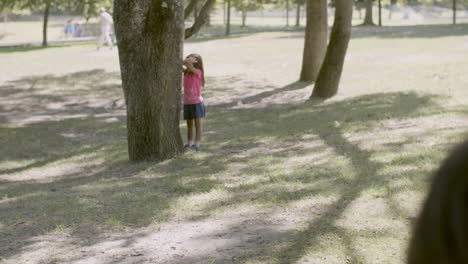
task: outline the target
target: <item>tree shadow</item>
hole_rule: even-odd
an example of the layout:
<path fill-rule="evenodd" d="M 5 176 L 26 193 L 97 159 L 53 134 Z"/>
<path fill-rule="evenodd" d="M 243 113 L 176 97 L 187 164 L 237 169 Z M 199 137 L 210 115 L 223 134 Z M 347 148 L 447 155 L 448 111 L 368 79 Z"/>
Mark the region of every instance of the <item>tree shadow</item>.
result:
<path fill-rule="evenodd" d="M 362 256 L 355 253 L 352 237 L 347 236 L 348 230 L 335 224 L 343 215 L 345 211 L 362 193 L 370 188 L 389 188 L 385 198 L 395 215 L 406 215 L 395 205 L 397 189 L 389 186 L 391 180 L 409 176 L 396 174 L 383 178 L 377 176 L 388 164 L 372 160 L 374 152 L 364 149 L 348 138 L 347 127 L 362 123 L 367 130 L 381 126 L 385 120 L 415 118 L 437 114 L 439 108 L 433 96 L 426 96 L 413 93 L 383 93 L 360 96 L 333 103 L 315 102 L 303 105 L 277 105 L 262 109 L 243 109 L 227 110 L 211 115 L 211 126 L 218 128 L 217 133 L 228 135 L 240 135 L 243 139 L 250 138 L 255 141 L 260 135 L 273 138 L 277 141 L 287 142 L 296 135 L 311 134 L 315 135 L 339 157 L 345 157 L 350 163 L 354 176 L 349 179 L 338 177 L 324 185 L 288 192 L 281 188 L 264 188 L 272 183 L 271 179 L 229 189 L 230 196 L 228 200 L 212 203 L 204 209 L 205 215 L 201 214 L 202 218 L 210 214 L 210 210 L 217 210 L 221 207 L 229 208 L 235 204 L 250 203 L 253 199 L 261 204 L 282 205 L 320 194 L 334 193 L 339 197 L 317 216 L 312 214 L 312 219 L 303 231 L 277 234 L 278 240 L 274 240 L 260 246 L 250 245 L 259 251 L 241 254 L 239 263 L 250 263 L 255 260 L 277 259 L 271 263 L 294 263 L 300 260 L 310 248 L 318 244 L 318 239 L 324 235 L 331 234 L 346 238 L 344 242 L 348 258 L 355 264 L 362 260 Z M 305 185 L 310 181 L 335 175 L 333 168 L 328 165 L 328 172 L 316 174 L 316 170 L 320 170 L 320 166 L 309 166 L 297 169 L 285 179 L 297 181 Z M 306 150 L 291 149 L 290 153 L 276 152 L 269 155 L 274 157 L 271 162 L 276 164 L 293 155 L 301 156 L 311 152 Z M 234 128 L 228 127 L 236 132 L 224 133 L 218 127 L 227 120 L 243 126 Z M 428 171 L 422 168 L 407 173 L 417 176 L 412 179 L 413 182 L 427 177 Z M 246 168 L 246 172 L 255 174 L 268 173 L 266 167 L 254 169 Z M 278 242 L 287 245 L 278 251 L 275 246 Z M 224 139 L 216 137 L 214 144 L 221 143 Z M 241 152 L 249 152 L 245 148 Z M 396 150 L 388 149 L 390 153 Z M 336 122 L 341 123 L 338 128 Z"/>
<path fill-rule="evenodd" d="M 30 249 L 36 242 L 33 238 L 51 234 L 63 227 L 76 245 L 87 247 L 107 240 L 110 232 L 142 228 L 169 222 L 175 218 L 190 221 L 204 221 L 216 214 L 244 206 L 254 205 L 271 215 L 293 203 L 320 196 L 335 196 L 334 200 L 305 213 L 305 228 L 298 230 L 278 229 L 274 223 L 223 227 L 222 232 L 229 234 L 231 243 L 225 246 L 227 256 L 215 260 L 245 263 L 255 260 L 273 258 L 272 263 L 293 263 L 301 259 L 318 241 L 321 236 L 331 234 L 344 237 L 343 246 L 352 261 L 361 261 L 362 257 L 354 249 L 353 233 L 345 227 L 336 224 L 337 220 L 342 218 L 346 210 L 362 193 L 371 188 L 390 188 L 384 199 L 395 214 L 404 214 L 395 204 L 397 187 L 389 186 L 390 181 L 408 176 L 393 173 L 380 178 L 381 172 L 389 164 L 373 159 L 375 152 L 361 146 L 371 137 L 364 132 L 374 129 L 399 130 L 401 126 L 388 126 L 388 120 L 403 120 L 438 114 L 440 110 L 436 97 L 411 93 L 377 93 L 336 101 L 316 101 L 305 103 L 287 103 L 247 109 L 232 108 L 230 104 L 217 105 L 206 120 L 206 147 L 202 153 L 189 153 L 158 164 L 150 162 L 135 164 L 126 161 L 126 130 L 123 110 L 112 106 L 113 101 L 121 99 L 121 91 L 115 93 L 116 84 L 108 84 L 109 79 L 116 81 L 118 74 L 96 70 L 63 76 L 35 76 L 8 83 L 2 90 L 4 100 L 14 99 L 27 105 L 14 106 L 2 105 L 5 111 L 16 118 L 7 117 L 0 130 L 1 146 L 7 146 L 4 158 L 15 165 L 0 168 L 0 219 L 2 236 L 0 240 L 0 255 L 10 258 Z M 282 92 L 293 91 L 305 87 L 303 83 L 295 83 L 278 89 L 243 97 L 243 101 L 253 104 Z M 389 143 L 380 135 L 373 135 L 384 141 L 381 152 L 390 154 L 398 151 L 398 144 L 409 144 L 414 138 Z M 188 199 L 206 195 L 220 189 L 224 195 L 187 207 Z M 202 262 L 213 257 L 204 253 L 176 260 L 180 263 Z M 420 180 L 426 173 L 425 168 L 417 168 L 410 174 L 412 182 Z M 141 238 L 140 234 L 125 236 L 125 247 L 132 247 Z M 35 115 L 36 111 L 49 119 L 26 120 L 25 116 Z M 60 104 L 58 108 L 45 107 L 50 103 L 71 102 L 75 104 Z M 293 163 L 295 158 L 310 158 L 304 163 Z M 86 101 L 73 101 L 84 94 L 90 96 Z M 71 87 L 68 91 L 55 90 L 50 87 Z M 284 163 L 292 168 L 278 170 Z M 417 132 L 414 137 L 430 136 Z M 354 133 L 365 138 L 353 138 Z M 387 230 L 378 230 L 385 236 Z M 266 239 L 257 239 L 258 234 Z M 78 118 L 73 116 L 86 113 Z M 194 238 L 203 240 L 203 236 Z"/>

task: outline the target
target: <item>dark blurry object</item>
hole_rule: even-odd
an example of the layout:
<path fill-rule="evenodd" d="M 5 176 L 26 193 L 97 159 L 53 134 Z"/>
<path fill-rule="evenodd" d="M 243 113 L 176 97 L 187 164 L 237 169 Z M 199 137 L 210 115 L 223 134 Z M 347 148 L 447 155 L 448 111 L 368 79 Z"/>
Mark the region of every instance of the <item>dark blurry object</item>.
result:
<path fill-rule="evenodd" d="M 434 176 L 431 188 L 415 226 L 410 244 L 408 255 L 408 264 L 464 264 L 468 263 L 468 140 L 455 149 L 442 164 Z"/>

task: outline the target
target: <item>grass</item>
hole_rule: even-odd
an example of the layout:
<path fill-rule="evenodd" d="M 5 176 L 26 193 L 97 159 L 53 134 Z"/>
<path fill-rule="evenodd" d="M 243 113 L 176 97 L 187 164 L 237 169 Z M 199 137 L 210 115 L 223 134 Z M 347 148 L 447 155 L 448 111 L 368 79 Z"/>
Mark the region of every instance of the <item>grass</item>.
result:
<path fill-rule="evenodd" d="M 300 32 L 255 34 L 242 37 L 186 43 L 185 53 L 199 52 L 206 63 L 207 85 L 204 91 L 208 112 L 202 153 L 191 152 L 161 163 L 128 163 L 126 153 L 126 129 L 116 50 L 97 52 L 89 45 L 0 53 L 1 65 L 11 65 L 0 73 L 1 112 L 0 119 L 0 184 L 0 254 L 8 264 L 30 260 L 34 263 L 55 261 L 59 263 L 90 262 L 151 263 L 153 259 L 164 263 L 403 263 L 411 225 L 427 188 L 431 173 L 454 145 L 466 138 L 468 93 L 466 89 L 467 48 L 466 26 L 450 27 L 441 35 L 415 33 L 408 39 L 408 28 L 391 28 L 391 39 L 387 29 L 369 34 L 366 28 L 356 28 L 352 39 L 339 94 L 331 100 L 306 100 L 311 92 L 311 84 L 295 82 L 299 73 L 302 41 Z M 423 32 L 432 32 L 432 26 L 420 26 Z M 134 251 L 143 252 L 141 256 L 132 256 Z"/>

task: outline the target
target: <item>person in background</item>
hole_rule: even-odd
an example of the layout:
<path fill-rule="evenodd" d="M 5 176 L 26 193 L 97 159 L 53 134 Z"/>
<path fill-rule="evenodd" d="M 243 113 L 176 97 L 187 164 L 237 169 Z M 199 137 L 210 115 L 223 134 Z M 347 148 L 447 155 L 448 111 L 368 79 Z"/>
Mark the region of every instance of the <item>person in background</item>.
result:
<path fill-rule="evenodd" d="M 111 50 L 113 47 L 113 43 L 111 38 L 112 26 L 113 22 L 112 17 L 109 13 L 106 12 L 105 8 L 100 8 L 99 13 L 99 21 L 101 29 L 101 33 L 98 41 L 98 45 L 97 49 L 99 50 L 102 46 L 105 40 L 106 41 L 107 41 L 108 46 L 109 46 Z"/>
<path fill-rule="evenodd" d="M 64 37 L 67 39 L 71 37 L 72 37 L 72 19 L 68 19 L 65 24 L 64 27 Z"/>

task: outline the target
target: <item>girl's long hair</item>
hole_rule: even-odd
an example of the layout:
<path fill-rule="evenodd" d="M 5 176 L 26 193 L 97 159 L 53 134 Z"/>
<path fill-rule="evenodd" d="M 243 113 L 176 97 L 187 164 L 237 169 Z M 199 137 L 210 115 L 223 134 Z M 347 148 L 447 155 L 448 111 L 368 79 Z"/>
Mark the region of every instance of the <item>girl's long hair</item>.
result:
<path fill-rule="evenodd" d="M 186 57 L 187 58 L 192 57 L 196 58 L 197 61 L 198 62 L 193 64 L 194 68 L 199 69 L 202 71 L 202 83 L 203 87 L 205 85 L 205 81 L 204 74 L 205 73 L 203 65 L 203 61 L 200 55 L 198 54 L 191 54 Z"/>

